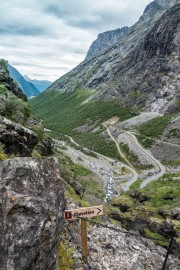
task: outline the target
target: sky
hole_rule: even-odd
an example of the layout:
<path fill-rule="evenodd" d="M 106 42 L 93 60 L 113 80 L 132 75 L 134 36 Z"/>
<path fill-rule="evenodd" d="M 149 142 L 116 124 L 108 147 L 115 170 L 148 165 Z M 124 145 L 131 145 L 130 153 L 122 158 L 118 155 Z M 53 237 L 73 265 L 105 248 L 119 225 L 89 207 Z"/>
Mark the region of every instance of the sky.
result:
<path fill-rule="evenodd" d="M 53 81 L 69 71 L 81 62 L 85 57 L 89 47 L 101 32 L 132 25 L 139 19 L 150 0 L 58 0 L 0 0 L 0 57 L 5 59 L 19 71 L 22 75 L 26 75 L 32 79 L 47 80 Z"/>

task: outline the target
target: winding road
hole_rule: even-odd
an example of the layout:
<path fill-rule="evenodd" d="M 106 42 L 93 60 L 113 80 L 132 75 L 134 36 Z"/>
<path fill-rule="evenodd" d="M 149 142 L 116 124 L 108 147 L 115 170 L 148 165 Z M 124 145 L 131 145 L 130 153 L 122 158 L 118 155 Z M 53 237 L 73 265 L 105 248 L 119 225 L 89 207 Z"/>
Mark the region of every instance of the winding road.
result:
<path fill-rule="evenodd" d="M 165 172 L 165 167 L 145 149 L 141 146 L 136 137 L 131 132 L 127 131 L 123 131 L 125 134 L 131 137 L 136 145 L 137 146 L 143 151 L 144 155 L 146 155 L 155 162 L 158 169 L 158 172 L 153 175 L 150 176 L 142 182 L 140 188 L 144 188 L 146 185 L 152 181 L 159 179 Z M 122 189 L 125 191 L 128 191 L 131 184 L 135 182 L 138 178 L 138 174 L 131 163 L 128 160 L 122 152 L 120 148 L 118 143 L 111 133 L 107 125 L 105 124 L 103 124 L 107 131 L 107 132 L 111 139 L 115 144 L 117 148 L 119 155 L 128 163 L 126 164 L 125 164 L 121 162 L 118 164 L 120 167 L 124 167 L 128 169 L 131 172 L 132 176 L 127 182 L 122 185 Z M 114 162 L 116 161 L 111 158 L 107 157 L 101 154 L 94 151 L 91 151 L 97 155 L 97 156 L 102 157 L 109 161 Z M 81 147 L 78 143 L 74 141 L 74 140 L 71 136 L 67 135 L 64 135 L 69 138 L 71 142 L 75 144 L 76 146 Z M 109 184 L 111 184 L 112 180 L 112 176 L 110 176 L 109 179 Z M 108 194 L 112 192 L 112 190 L 108 190 Z M 84 150 L 89 151 L 89 149 L 85 148 L 83 148 Z"/>
<path fill-rule="evenodd" d="M 143 181 L 140 187 L 140 188 L 144 188 L 149 182 L 150 184 L 150 182 L 158 179 L 165 174 L 165 167 L 161 164 L 159 160 L 158 160 L 151 154 L 145 149 L 140 145 L 136 137 L 131 133 L 127 131 L 125 131 L 123 132 L 132 137 L 135 143 L 144 153 L 144 154 L 149 156 L 157 165 L 159 169 L 157 174 L 153 175 L 152 176 L 147 178 L 147 179 Z"/>
<path fill-rule="evenodd" d="M 131 184 L 135 182 L 138 178 L 138 174 L 137 173 L 134 169 L 132 165 L 126 158 L 122 152 L 119 146 L 119 145 L 111 133 L 108 127 L 104 124 L 104 126 L 106 129 L 108 134 L 114 142 L 117 148 L 119 154 L 130 166 L 127 165 L 122 163 L 123 167 L 125 167 L 129 170 L 130 170 L 132 174 L 132 178 L 124 184 L 123 185 L 122 187 L 124 191 L 128 191 Z"/>

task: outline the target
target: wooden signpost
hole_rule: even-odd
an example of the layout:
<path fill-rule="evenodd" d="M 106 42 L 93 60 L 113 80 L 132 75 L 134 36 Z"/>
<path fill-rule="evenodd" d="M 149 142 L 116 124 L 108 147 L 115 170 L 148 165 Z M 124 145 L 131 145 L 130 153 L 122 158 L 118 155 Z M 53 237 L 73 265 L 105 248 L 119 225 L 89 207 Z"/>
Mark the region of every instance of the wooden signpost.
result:
<path fill-rule="evenodd" d="M 64 217 L 65 220 L 68 221 L 77 219 L 81 219 L 81 233 L 82 251 L 82 257 L 84 261 L 87 261 L 88 253 L 87 233 L 87 222 L 85 218 L 90 218 L 103 215 L 103 205 L 99 205 L 97 206 L 81 208 L 77 209 L 65 210 Z"/>

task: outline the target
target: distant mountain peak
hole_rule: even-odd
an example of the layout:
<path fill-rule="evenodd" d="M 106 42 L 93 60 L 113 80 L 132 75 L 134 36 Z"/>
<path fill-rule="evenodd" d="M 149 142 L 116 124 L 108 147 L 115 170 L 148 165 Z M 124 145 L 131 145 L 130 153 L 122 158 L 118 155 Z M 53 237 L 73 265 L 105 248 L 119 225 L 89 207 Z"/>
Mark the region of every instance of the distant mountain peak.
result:
<path fill-rule="evenodd" d="M 32 84 L 41 92 L 45 90 L 50 86 L 52 82 L 47 80 L 38 80 L 29 78 L 27 75 L 24 75 L 24 79 L 28 82 Z"/>
<path fill-rule="evenodd" d="M 99 34 L 97 38 L 92 44 L 89 49 L 86 56 L 86 60 L 96 55 L 102 51 L 106 49 L 116 43 L 120 38 L 121 37 L 127 32 L 129 28 L 127 27 L 121 27 L 123 28 L 118 28 L 114 30 L 107 31 Z"/>
<path fill-rule="evenodd" d="M 29 98 L 33 96 L 37 96 L 40 92 L 33 84 L 24 79 L 24 78 L 20 73 L 19 71 L 14 68 L 14 67 L 9 64 L 8 67 L 9 72 L 12 79 L 18 84 L 20 88 L 27 97 Z"/>

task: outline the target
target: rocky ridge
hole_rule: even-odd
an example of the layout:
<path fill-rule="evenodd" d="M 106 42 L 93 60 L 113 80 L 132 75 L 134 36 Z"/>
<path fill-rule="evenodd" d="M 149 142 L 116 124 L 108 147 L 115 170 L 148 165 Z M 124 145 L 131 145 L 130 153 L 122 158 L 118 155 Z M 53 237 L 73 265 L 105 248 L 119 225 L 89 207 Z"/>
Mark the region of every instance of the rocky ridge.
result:
<path fill-rule="evenodd" d="M 104 32 L 99 34 L 96 40 L 93 42 L 88 51 L 85 59 L 87 60 L 96 55 L 102 51 L 106 49 L 114 44 L 128 31 L 128 27 L 124 27 L 122 28 L 120 30 L 120 28 L 113 30 Z"/>
<path fill-rule="evenodd" d="M 165 1 L 161 0 L 154 1 L 146 8 L 144 13 L 136 24 L 129 28 L 126 34 L 123 35 L 115 45 L 93 57 L 84 61 L 70 72 L 63 76 L 51 85 L 50 90 L 55 89 L 62 92 L 71 91 L 77 88 L 86 89 L 97 89 L 91 99 L 101 99 L 105 100 L 112 99 L 118 99 L 120 105 L 127 104 L 139 109 L 144 109 L 147 111 L 155 111 L 163 113 L 169 111 L 173 111 L 177 109 L 176 101 L 178 97 L 179 80 L 178 79 L 180 66 L 179 65 L 179 27 L 180 9 L 179 0 Z"/>
<path fill-rule="evenodd" d="M 7 62 L 4 60 L 0 60 L 0 270 L 32 270 L 57 269 L 57 266 L 59 245 L 63 223 L 64 201 L 64 187 L 61 179 L 57 160 L 52 155 L 52 150 L 51 139 L 47 137 L 44 133 L 42 125 L 35 119 L 26 101 L 26 97 L 10 77 L 7 68 Z M 47 158 L 46 156 L 52 156 Z"/>

